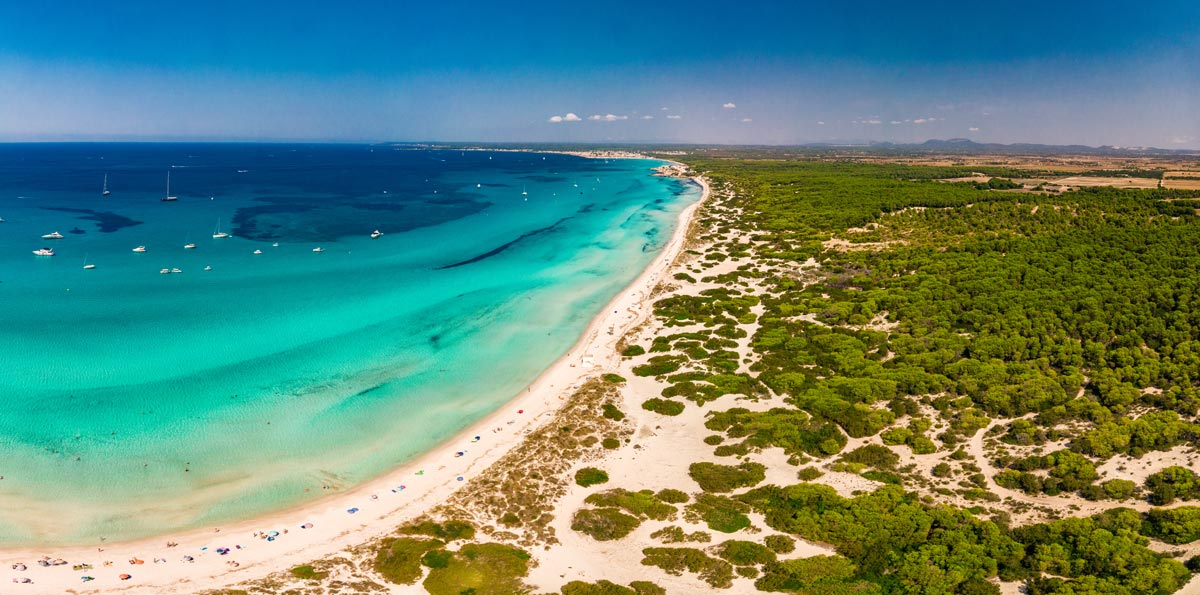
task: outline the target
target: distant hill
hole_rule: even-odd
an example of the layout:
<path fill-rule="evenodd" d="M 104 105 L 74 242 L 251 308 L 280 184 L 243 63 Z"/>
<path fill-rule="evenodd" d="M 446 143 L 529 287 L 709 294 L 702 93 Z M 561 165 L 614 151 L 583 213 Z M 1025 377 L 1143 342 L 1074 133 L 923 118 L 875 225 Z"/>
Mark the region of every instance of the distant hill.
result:
<path fill-rule="evenodd" d="M 906 152 L 921 151 L 941 153 L 981 154 L 1006 154 L 1015 155 L 1048 154 L 1112 155 L 1122 156 L 1141 155 L 1192 155 L 1198 153 L 1193 150 L 1175 150 L 1150 147 L 1134 147 L 1070 145 L 1053 145 L 1029 143 L 1002 144 L 996 143 L 980 143 L 963 138 L 942 139 L 933 139 L 914 144 L 899 144 L 887 142 L 868 144 L 865 148 L 886 151 L 892 149 Z"/>

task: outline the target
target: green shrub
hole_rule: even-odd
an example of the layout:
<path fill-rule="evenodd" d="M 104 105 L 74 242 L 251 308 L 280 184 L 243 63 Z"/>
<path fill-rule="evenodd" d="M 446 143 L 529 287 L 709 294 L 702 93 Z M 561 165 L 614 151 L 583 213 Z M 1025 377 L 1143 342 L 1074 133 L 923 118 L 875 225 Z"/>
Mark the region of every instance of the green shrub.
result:
<path fill-rule="evenodd" d="M 766 546 L 754 542 L 737 540 L 729 540 L 718 545 L 713 548 L 714 553 L 720 558 L 725 560 L 736 566 L 760 565 L 776 561 L 776 553 Z"/>
<path fill-rule="evenodd" d="M 1110 479 L 1101 484 L 1104 491 L 1108 498 L 1116 500 L 1125 500 L 1133 496 L 1137 487 L 1134 481 L 1122 479 Z"/>
<path fill-rule="evenodd" d="M 437 538 L 449 542 L 459 540 L 469 540 L 475 536 L 475 530 L 473 526 L 463 521 L 451 520 L 443 524 L 427 521 L 401 528 L 399 533 L 410 535 L 424 535 Z"/>
<path fill-rule="evenodd" d="M 700 579 L 717 588 L 727 588 L 732 585 L 733 567 L 728 562 L 707 556 L 700 550 L 692 548 L 671 548 L 653 547 L 643 549 L 643 565 L 658 567 L 670 574 L 678 576 L 682 575 L 685 571 L 697 574 Z"/>
<path fill-rule="evenodd" d="M 625 419 L 625 415 L 621 410 L 611 403 L 605 403 L 602 407 L 602 414 L 604 418 L 619 422 Z"/>
<path fill-rule="evenodd" d="M 527 552 L 511 546 L 495 543 L 468 543 L 455 552 L 444 567 L 432 569 L 423 583 L 424 588 L 431 595 L 507 595 L 524 592 L 525 588 L 521 579 L 527 575 L 530 556 Z"/>
<path fill-rule="evenodd" d="M 289 571 L 292 576 L 304 580 L 311 580 L 318 581 L 326 578 L 330 573 L 326 571 L 319 572 L 315 570 L 313 566 L 309 565 L 302 565 L 293 568 Z"/>
<path fill-rule="evenodd" d="M 572 530 L 586 534 L 598 541 L 607 541 L 620 539 L 626 536 L 640 524 L 639 520 L 614 508 L 602 508 L 600 509 L 582 509 L 576 512 L 571 525 Z"/>
<path fill-rule="evenodd" d="M 780 534 L 766 536 L 763 541 L 765 545 L 777 554 L 784 554 L 789 553 L 795 550 L 795 543 L 794 539 L 788 536 Z"/>
<path fill-rule="evenodd" d="M 622 351 L 621 355 L 627 357 L 631 357 L 644 354 L 645 350 L 643 346 L 637 345 L 630 345 Z"/>
<path fill-rule="evenodd" d="M 582 487 L 589 487 L 593 485 L 606 483 L 609 479 L 608 475 L 602 470 L 592 467 L 586 467 L 578 470 L 575 474 L 575 482 Z"/>
<path fill-rule="evenodd" d="M 884 470 L 891 469 L 899 462 L 899 456 L 888 447 L 879 445 L 872 444 L 862 446 L 842 455 L 841 460 L 852 463 L 857 463 Z"/>
<path fill-rule="evenodd" d="M 677 512 L 676 508 L 659 500 L 650 489 L 634 492 L 619 488 L 590 495 L 585 499 L 586 503 L 599 507 L 619 508 L 640 518 L 647 518 L 655 520 L 666 520 L 674 517 Z"/>
<path fill-rule="evenodd" d="M 643 409 L 664 415 L 671 416 L 676 416 L 683 412 L 684 408 L 683 403 L 657 398 L 650 398 L 642 404 Z"/>
<path fill-rule="evenodd" d="M 374 569 L 386 580 L 395 584 L 410 585 L 420 578 L 421 574 L 420 562 L 423 556 L 429 551 L 443 547 L 445 542 L 435 539 L 406 538 L 387 539 L 377 552 L 374 562 Z"/>
<path fill-rule="evenodd" d="M 687 502 L 689 500 L 689 496 L 684 492 L 676 489 L 667 488 L 659 491 L 656 495 L 657 498 L 663 502 L 671 504 L 679 504 Z"/>
<path fill-rule="evenodd" d="M 638 595 L 634 589 L 625 587 L 606 580 L 601 580 L 596 583 L 588 583 L 580 581 L 572 581 L 562 586 L 561 591 L 562 595 Z"/>
<path fill-rule="evenodd" d="M 940 462 L 932 468 L 931 473 L 934 477 L 945 478 L 952 475 L 952 466 L 945 462 Z"/>
<path fill-rule="evenodd" d="M 812 481 L 824 475 L 824 473 L 815 467 L 810 466 L 800 469 L 797 475 L 799 480 L 806 481 Z"/>
<path fill-rule="evenodd" d="M 644 581 L 632 581 L 628 588 L 605 580 L 600 580 L 595 583 L 588 583 L 580 581 L 571 581 L 561 588 L 562 595 L 666 595 L 666 590 L 652 582 Z"/>
<path fill-rule="evenodd" d="M 430 568 L 444 568 L 448 566 L 449 562 L 453 555 L 450 551 L 442 549 L 428 551 L 421 559 L 422 564 Z"/>
<path fill-rule="evenodd" d="M 609 450 L 614 450 L 620 447 L 621 443 L 618 439 L 609 437 L 610 438 L 604 438 L 601 443 L 602 447 Z"/>
<path fill-rule="evenodd" d="M 618 374 L 612 373 L 605 373 L 602 377 L 604 381 L 614 384 L 621 384 L 626 382 L 626 379 Z"/>
<path fill-rule="evenodd" d="M 733 533 L 751 526 L 749 518 L 744 514 L 750 509 L 741 502 L 717 495 L 705 493 L 698 496 L 694 502 L 686 507 L 687 515 L 690 520 L 703 522 L 712 530 L 724 533 Z"/>
<path fill-rule="evenodd" d="M 729 466 L 706 462 L 700 462 L 689 465 L 689 475 L 706 492 L 726 493 L 738 488 L 756 485 L 765 479 L 765 466 L 759 463 L 751 462 L 743 462 L 736 466 Z"/>
<path fill-rule="evenodd" d="M 679 370 L 682 365 L 687 362 L 687 358 L 682 356 L 660 355 L 651 357 L 646 363 L 635 367 L 632 370 L 635 375 L 644 377 L 651 376 L 662 376 Z"/>

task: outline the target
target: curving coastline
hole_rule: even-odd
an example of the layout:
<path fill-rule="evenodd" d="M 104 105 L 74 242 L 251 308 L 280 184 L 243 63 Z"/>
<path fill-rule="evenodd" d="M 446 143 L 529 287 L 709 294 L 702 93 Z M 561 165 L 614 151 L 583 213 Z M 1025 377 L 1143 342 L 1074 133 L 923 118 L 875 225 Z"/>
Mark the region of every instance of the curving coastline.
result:
<path fill-rule="evenodd" d="M 98 593 L 118 589 L 126 593 L 192 593 L 261 577 L 348 548 L 393 531 L 395 527 L 442 503 L 452 492 L 500 458 L 534 428 L 552 419 L 566 393 L 620 357 L 615 348 L 626 331 L 639 325 L 649 314 L 648 300 L 658 282 L 685 245 L 692 216 L 711 194 L 706 179 L 692 178 L 703 189 L 699 200 L 680 211 L 671 239 L 638 277 L 609 301 L 567 353 L 550 365 L 531 385 L 498 410 L 424 454 L 394 470 L 347 491 L 302 506 L 227 525 L 165 535 L 118 544 L 42 548 L 34 546 L 0 550 L 0 567 L 14 578 L 27 578 L 33 582 L 19 585 L 20 593 Z M 66 562 L 61 565 L 40 566 L 39 560 Z M 76 572 L 72 566 L 87 563 L 93 568 Z M 95 581 L 81 583 L 81 575 L 94 576 Z M 133 576 L 125 582 L 117 577 L 125 572 Z M 23 563 L 27 571 L 8 570 Z"/>

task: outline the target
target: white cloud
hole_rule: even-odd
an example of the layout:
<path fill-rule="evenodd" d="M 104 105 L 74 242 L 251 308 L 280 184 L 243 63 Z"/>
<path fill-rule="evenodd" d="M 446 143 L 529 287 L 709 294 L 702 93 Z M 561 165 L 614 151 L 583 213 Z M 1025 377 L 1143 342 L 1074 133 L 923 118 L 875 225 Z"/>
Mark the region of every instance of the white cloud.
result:
<path fill-rule="evenodd" d="M 722 108 L 727 109 L 732 109 L 736 108 L 736 104 L 732 102 L 727 102 L 722 105 Z"/>
<path fill-rule="evenodd" d="M 821 126 L 825 125 L 825 122 L 823 121 L 817 121 L 816 124 Z"/>
<path fill-rule="evenodd" d="M 928 122 L 931 121 L 925 118 L 918 118 L 913 120 L 913 123 L 918 124 L 923 124 Z"/>
<path fill-rule="evenodd" d="M 971 132 L 978 132 L 980 129 L 977 127 L 970 127 L 967 129 Z"/>
<path fill-rule="evenodd" d="M 574 113 L 568 113 L 562 116 L 556 115 L 550 117 L 548 121 L 552 123 L 571 122 L 576 122 L 582 119 Z"/>
<path fill-rule="evenodd" d="M 589 116 L 587 120 L 594 121 L 603 121 L 610 122 L 622 120 L 627 120 L 628 116 L 623 115 L 619 116 L 612 114 L 608 114 L 604 115 L 594 114 L 596 115 Z"/>
<path fill-rule="evenodd" d="M 863 120 L 858 120 L 852 121 L 852 123 L 859 124 L 877 125 L 882 123 L 882 121 L 878 119 L 865 119 Z"/>
<path fill-rule="evenodd" d="M 667 107 L 661 107 L 660 110 L 663 111 L 667 111 L 670 109 Z"/>
<path fill-rule="evenodd" d="M 651 115 L 644 115 L 640 118 L 643 120 L 651 120 L 655 118 Z"/>
<path fill-rule="evenodd" d="M 683 119 L 681 115 L 670 114 L 666 116 L 668 118 L 666 119 L 677 120 Z"/>
<path fill-rule="evenodd" d="M 902 122 L 897 120 L 892 120 L 891 119 L 890 124 L 894 125 L 898 125 L 903 123 Z"/>
<path fill-rule="evenodd" d="M 745 123 L 749 123 L 753 121 L 752 118 L 747 117 L 741 119 L 741 122 Z"/>
<path fill-rule="evenodd" d="M 551 116 L 548 121 L 552 123 L 559 123 L 563 121 L 563 117 L 562 116 L 554 115 L 556 116 Z"/>

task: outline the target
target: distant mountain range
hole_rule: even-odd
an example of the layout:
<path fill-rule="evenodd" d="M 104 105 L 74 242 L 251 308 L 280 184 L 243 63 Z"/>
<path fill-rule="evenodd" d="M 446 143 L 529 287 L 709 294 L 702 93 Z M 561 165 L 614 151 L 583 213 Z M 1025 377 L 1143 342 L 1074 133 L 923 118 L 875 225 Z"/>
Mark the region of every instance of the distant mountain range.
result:
<path fill-rule="evenodd" d="M 856 147 L 868 150 L 889 151 L 971 154 L 1002 154 L 1019 155 L 1042 154 L 1061 154 L 1065 153 L 1087 155 L 1131 156 L 1136 155 L 1194 155 L 1200 153 L 1195 150 L 1177 150 L 1148 147 L 1101 146 L 1095 147 L 1083 145 L 1053 145 L 1029 143 L 1002 144 L 998 143 L 980 143 L 964 138 L 952 138 L 950 139 L 933 139 L 920 143 L 902 144 L 887 142 L 871 142 L 859 145 L 843 145 L 828 143 L 814 143 L 802 145 L 808 147 L 848 148 Z"/>

